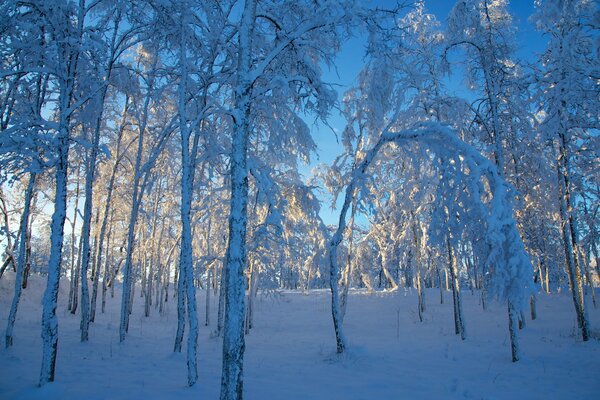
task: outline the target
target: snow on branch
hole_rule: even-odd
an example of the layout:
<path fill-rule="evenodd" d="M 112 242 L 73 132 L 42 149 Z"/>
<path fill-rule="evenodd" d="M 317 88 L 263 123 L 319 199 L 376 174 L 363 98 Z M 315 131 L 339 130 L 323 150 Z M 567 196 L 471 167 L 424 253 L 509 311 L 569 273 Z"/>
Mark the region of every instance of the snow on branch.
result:
<path fill-rule="evenodd" d="M 531 264 L 513 218 L 513 191 L 511 186 L 503 180 L 494 164 L 473 147 L 459 138 L 453 129 L 435 122 L 424 122 L 415 125 L 412 129 L 393 131 L 394 124 L 390 122 L 374 146 L 367 152 L 362 162 L 357 165 L 352 174 L 352 178 L 346 189 L 345 198 L 340 215 L 338 227 L 330 242 L 330 259 L 332 271 L 331 285 L 337 285 L 339 270 L 336 254 L 337 248 L 341 242 L 346 225 L 346 216 L 354 190 L 362 185 L 368 168 L 384 145 L 391 142 L 403 147 L 419 142 L 442 159 L 453 159 L 454 163 L 437 163 L 438 168 L 453 168 L 461 184 L 471 194 L 466 198 L 472 204 L 464 204 L 465 209 L 478 215 L 477 223 L 481 225 L 483 230 L 482 235 L 488 247 L 484 268 L 488 293 L 500 300 L 510 300 L 517 309 L 523 307 L 531 289 Z M 437 201 L 456 202 L 455 198 L 446 195 Z M 482 193 L 485 187 L 489 193 Z M 442 177 L 447 177 L 442 170 Z M 476 222 L 471 218 L 466 221 Z"/>

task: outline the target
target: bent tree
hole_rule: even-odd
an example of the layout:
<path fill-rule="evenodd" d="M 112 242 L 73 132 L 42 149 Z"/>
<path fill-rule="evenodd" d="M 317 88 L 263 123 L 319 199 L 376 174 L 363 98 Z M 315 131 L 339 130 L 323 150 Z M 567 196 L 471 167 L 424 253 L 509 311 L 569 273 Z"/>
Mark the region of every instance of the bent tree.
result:
<path fill-rule="evenodd" d="M 497 298 L 511 302 L 518 311 L 525 305 L 530 289 L 531 265 L 518 232 L 513 216 L 512 195 L 510 186 L 502 179 L 495 165 L 482 155 L 475 149 L 460 139 L 453 130 L 438 123 L 425 123 L 417 124 L 411 129 L 394 131 L 393 127 L 397 122 L 398 113 L 396 113 L 381 134 L 379 139 L 367 153 L 352 173 L 351 180 L 346 188 L 344 202 L 341 209 L 338 226 L 329 244 L 330 283 L 332 299 L 332 315 L 335 333 L 337 352 L 342 354 L 346 347 L 346 340 L 343 332 L 338 287 L 340 268 L 338 264 L 337 250 L 346 226 L 346 215 L 352 201 L 352 193 L 363 184 L 369 167 L 385 144 L 392 143 L 401 146 L 408 146 L 413 143 L 422 143 L 440 158 L 454 158 L 454 163 L 437 163 L 436 168 L 446 168 L 451 164 L 472 195 L 470 199 L 473 204 L 473 208 L 480 216 L 485 225 L 484 237 L 489 247 L 489 252 L 484 266 L 491 277 L 487 282 L 489 293 L 494 294 Z M 492 199 L 486 204 L 481 199 L 485 186 L 484 181 L 489 187 L 489 194 Z M 518 343 L 514 342 L 512 346 L 513 358 L 518 352 Z M 444 198 L 436 199 L 444 205 Z"/>

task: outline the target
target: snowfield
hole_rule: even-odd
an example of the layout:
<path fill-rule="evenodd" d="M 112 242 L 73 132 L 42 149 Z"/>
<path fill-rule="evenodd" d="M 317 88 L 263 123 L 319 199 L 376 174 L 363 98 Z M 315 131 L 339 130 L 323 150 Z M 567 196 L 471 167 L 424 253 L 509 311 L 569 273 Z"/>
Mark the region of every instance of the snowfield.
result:
<path fill-rule="evenodd" d="M 451 292 L 444 292 L 444 304 L 440 304 L 438 289 L 427 289 L 425 320 L 418 323 L 416 292 L 400 290 L 390 293 L 351 292 L 345 324 L 350 349 L 342 356 L 336 356 L 328 290 L 316 290 L 309 293 L 287 292 L 259 296 L 255 304 L 254 328 L 246 338 L 244 381 L 244 399 L 597 399 L 600 392 L 600 312 L 589 304 L 588 310 L 593 339 L 584 344 L 578 333 L 572 301 L 567 293 L 538 296 L 538 319 L 531 321 L 528 316 L 526 329 L 520 331 L 522 360 L 514 365 L 511 361 L 505 305 L 492 304 L 486 312 L 480 307 L 477 293 L 462 291 L 468 340 L 462 341 L 454 333 Z M 162 316 L 154 307 L 150 318 L 143 317 L 143 304 L 137 287 L 127 340 L 120 345 L 118 339 L 120 293 L 107 300 L 107 313 L 97 313 L 95 323 L 91 324 L 89 343 L 80 343 L 79 314 L 71 315 L 66 309 L 68 282 L 63 279 L 59 296 L 59 344 L 55 383 L 37 388 L 41 358 L 41 301 L 45 280 L 34 275 L 23 294 L 15 326 L 14 347 L 0 350 L 0 399 L 111 399 L 218 399 L 220 385 L 222 342 L 211 334 L 215 327 L 201 325 L 199 340 L 199 381 L 193 388 L 187 388 L 185 352 L 175 355 L 172 351 L 176 328 L 176 302 L 171 297 Z M 7 273 L 0 281 L 0 321 L 5 329 L 13 288 L 13 273 Z M 198 291 L 199 318 L 204 321 L 205 291 Z M 212 311 L 211 322 L 216 320 L 216 299 L 211 298 Z"/>

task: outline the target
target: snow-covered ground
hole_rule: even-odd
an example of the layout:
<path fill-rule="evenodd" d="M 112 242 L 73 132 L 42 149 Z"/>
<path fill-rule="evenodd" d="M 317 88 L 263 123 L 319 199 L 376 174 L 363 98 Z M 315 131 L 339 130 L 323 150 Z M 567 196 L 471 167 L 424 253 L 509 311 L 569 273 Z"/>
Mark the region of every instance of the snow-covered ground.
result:
<path fill-rule="evenodd" d="M 345 325 L 350 345 L 347 354 L 336 356 L 328 291 L 313 291 L 308 294 L 285 292 L 277 295 L 259 296 L 255 311 L 255 326 L 246 339 L 244 391 L 246 399 L 525 399 L 600 399 L 600 312 L 589 305 L 589 315 L 594 338 L 586 344 L 580 340 L 570 298 L 566 293 L 538 296 L 538 318 L 521 331 L 522 361 L 511 363 L 505 306 L 494 304 L 484 313 L 476 296 L 464 291 L 464 307 L 468 339 L 462 342 L 454 333 L 451 294 L 445 292 L 445 303 L 440 305 L 438 290 L 427 290 L 425 321 L 420 324 L 416 311 L 416 294 L 401 290 L 394 293 L 351 293 Z M 199 382 L 192 388 L 186 387 L 185 353 L 173 354 L 172 350 L 176 327 L 176 307 L 171 298 L 162 316 L 153 308 L 150 318 L 143 317 L 143 303 L 137 290 L 128 337 L 122 345 L 118 342 L 119 294 L 108 300 L 107 313 L 98 315 L 90 330 L 90 342 L 79 343 L 79 316 L 66 312 L 68 282 L 62 282 L 59 298 L 59 347 L 55 382 L 40 389 L 37 385 L 41 355 L 40 320 L 44 279 L 33 277 L 21 303 L 15 328 L 14 347 L 0 350 L 0 399 L 218 399 L 221 367 L 221 340 L 210 335 L 215 326 L 201 326 L 199 345 Z M 9 272 L 0 281 L 0 323 L 4 331 L 12 295 L 12 276 Z M 199 291 L 200 320 L 204 321 L 204 291 Z M 215 307 L 210 320 L 216 321 Z"/>

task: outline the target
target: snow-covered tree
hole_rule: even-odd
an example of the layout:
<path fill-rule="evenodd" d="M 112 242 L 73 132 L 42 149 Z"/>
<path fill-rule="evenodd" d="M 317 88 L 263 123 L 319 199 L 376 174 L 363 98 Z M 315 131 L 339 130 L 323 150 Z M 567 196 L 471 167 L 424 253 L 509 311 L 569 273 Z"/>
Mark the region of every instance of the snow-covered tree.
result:
<path fill-rule="evenodd" d="M 596 2 L 583 0 L 536 1 L 537 11 L 532 17 L 538 29 L 547 35 L 548 41 L 546 50 L 541 57 L 541 75 L 538 82 L 544 100 L 539 111 L 544 113 L 542 127 L 548 138 L 555 142 L 557 150 L 556 165 L 558 176 L 558 189 L 561 230 L 566 260 L 566 266 L 578 323 L 584 341 L 589 340 L 589 324 L 587 319 L 583 289 L 584 270 L 580 257 L 580 237 L 576 206 L 578 194 L 573 181 L 573 168 L 574 154 L 582 136 L 591 129 L 598 129 L 599 114 L 597 81 L 599 76 L 597 39 L 598 27 L 597 15 L 598 9 Z"/>
<path fill-rule="evenodd" d="M 241 398 L 244 344 L 244 283 L 243 273 L 247 258 L 245 245 L 247 225 L 248 183 L 248 148 L 250 135 L 254 128 L 257 105 L 265 101 L 298 105 L 321 116 L 325 115 L 335 99 L 333 91 L 320 80 L 320 61 L 330 62 L 338 45 L 343 26 L 353 14 L 355 2 L 337 1 L 320 4 L 308 2 L 277 2 L 249 0 L 244 2 L 244 6 L 238 23 L 236 50 L 237 63 L 235 74 L 232 108 L 233 125 L 231 163 L 231 200 L 229 226 L 229 240 L 225 264 L 226 292 L 221 399 Z"/>

